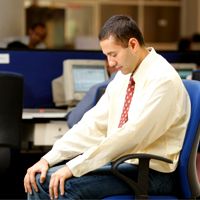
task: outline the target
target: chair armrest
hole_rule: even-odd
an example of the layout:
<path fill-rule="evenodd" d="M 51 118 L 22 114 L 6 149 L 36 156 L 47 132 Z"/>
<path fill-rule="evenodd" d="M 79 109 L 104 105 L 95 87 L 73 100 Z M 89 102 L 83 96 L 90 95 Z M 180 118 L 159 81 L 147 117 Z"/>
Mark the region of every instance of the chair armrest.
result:
<path fill-rule="evenodd" d="M 154 159 L 162 161 L 169 163 L 173 163 L 172 160 L 162 157 L 156 155 L 148 154 L 130 154 L 121 157 L 112 163 L 112 169 L 111 169 L 113 174 L 118 177 L 131 187 L 132 190 L 135 196 L 135 199 L 148 199 L 148 188 L 149 170 L 149 164 L 151 159 Z M 139 159 L 138 170 L 138 177 L 137 182 L 126 176 L 120 172 L 119 173 L 118 167 L 120 164 L 129 159 Z"/>

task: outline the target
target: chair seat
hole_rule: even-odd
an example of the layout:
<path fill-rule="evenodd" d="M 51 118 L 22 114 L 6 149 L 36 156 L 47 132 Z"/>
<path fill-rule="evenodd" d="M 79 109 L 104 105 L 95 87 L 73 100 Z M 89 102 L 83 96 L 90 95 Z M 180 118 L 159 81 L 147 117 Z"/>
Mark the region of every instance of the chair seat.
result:
<path fill-rule="evenodd" d="M 135 198 L 134 196 L 130 195 L 116 195 L 118 196 L 113 196 L 104 198 L 103 200 L 134 200 Z M 160 200 L 164 200 L 168 199 L 173 200 L 178 200 L 178 198 L 174 196 L 148 196 L 148 199 L 153 200 L 157 199 Z"/>

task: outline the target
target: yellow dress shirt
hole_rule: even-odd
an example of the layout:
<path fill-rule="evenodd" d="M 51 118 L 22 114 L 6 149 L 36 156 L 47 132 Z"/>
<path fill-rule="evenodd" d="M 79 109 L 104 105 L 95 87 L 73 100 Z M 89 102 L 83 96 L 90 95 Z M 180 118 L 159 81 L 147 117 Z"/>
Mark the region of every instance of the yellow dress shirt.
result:
<path fill-rule="evenodd" d="M 123 155 L 134 153 L 149 153 L 165 157 L 173 160 L 173 165 L 159 161 L 152 160 L 150 164 L 151 168 L 161 172 L 170 172 L 174 171 L 177 165 L 185 134 L 190 114 L 190 101 L 186 90 L 178 74 L 175 70 L 163 57 L 156 53 L 153 48 L 149 48 L 149 53 L 142 62 L 133 76 L 135 83 L 135 89 L 128 114 L 128 120 L 120 129 L 118 126 L 123 106 L 130 74 L 124 75 L 120 72 L 117 73 L 114 79 L 108 86 L 104 94 L 95 107 L 88 111 L 79 122 L 75 125 L 60 139 L 55 143 L 53 147 L 43 158 L 47 160 L 51 166 L 63 160 L 71 159 L 66 163 L 74 176 L 81 176 L 106 164 L 107 163 L 116 159 Z M 128 160 L 132 163 L 135 163 L 135 160 Z"/>

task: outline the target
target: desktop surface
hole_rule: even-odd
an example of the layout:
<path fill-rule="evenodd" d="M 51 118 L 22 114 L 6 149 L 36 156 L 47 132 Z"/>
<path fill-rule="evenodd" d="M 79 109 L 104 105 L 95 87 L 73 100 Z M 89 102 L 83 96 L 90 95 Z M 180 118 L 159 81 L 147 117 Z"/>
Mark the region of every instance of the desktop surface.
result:
<path fill-rule="evenodd" d="M 24 108 L 26 109 L 23 109 L 22 119 L 38 119 L 42 118 L 47 119 L 64 119 L 68 113 L 69 112 L 70 112 L 72 108 L 64 109 L 55 109 L 47 108 L 43 109 L 45 108 L 36 109 L 32 108 L 34 109 L 28 108 L 30 109 Z"/>
<path fill-rule="evenodd" d="M 23 109 L 23 113 L 22 117 L 23 121 L 23 136 L 22 145 L 24 149 L 28 149 L 29 147 L 29 143 L 33 143 L 34 146 L 52 146 L 55 142 L 58 139 L 64 135 L 69 129 L 69 128 L 66 121 L 66 114 L 73 108 L 65 109 L 52 109 L 46 108 L 48 109 L 39 108 L 41 109 Z"/>

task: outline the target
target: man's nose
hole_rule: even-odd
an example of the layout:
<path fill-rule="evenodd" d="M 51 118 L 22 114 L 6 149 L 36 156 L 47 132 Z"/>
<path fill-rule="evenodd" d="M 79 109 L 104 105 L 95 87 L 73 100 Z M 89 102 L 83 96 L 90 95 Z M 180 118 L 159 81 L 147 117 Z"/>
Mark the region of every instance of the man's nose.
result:
<path fill-rule="evenodd" d="M 110 67 L 115 67 L 116 65 L 116 61 L 111 59 L 110 60 L 109 58 L 108 63 Z"/>

